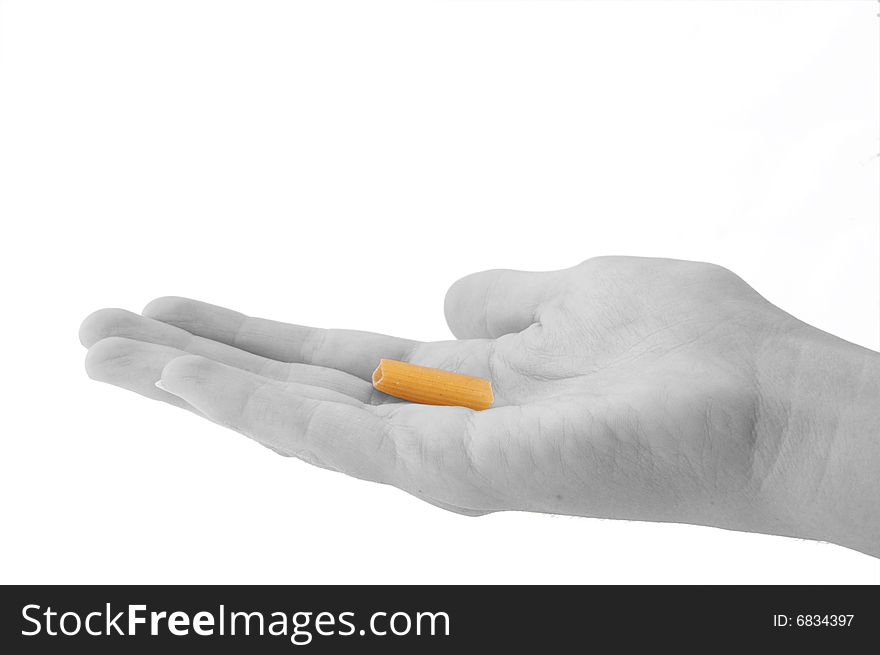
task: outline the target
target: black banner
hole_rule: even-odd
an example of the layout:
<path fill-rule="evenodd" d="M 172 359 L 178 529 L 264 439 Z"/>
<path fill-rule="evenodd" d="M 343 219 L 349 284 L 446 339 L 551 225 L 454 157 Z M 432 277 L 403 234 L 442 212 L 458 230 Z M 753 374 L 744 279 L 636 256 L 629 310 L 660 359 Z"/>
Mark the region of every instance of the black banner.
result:
<path fill-rule="evenodd" d="M 708 649 L 741 645 L 750 649 L 802 644 L 829 648 L 876 642 L 880 634 L 880 599 L 871 587 L 625 587 L 293 586 L 9 586 L 2 588 L 2 648 L 7 653 L 51 653 L 83 648 L 90 653 L 117 653 L 135 645 L 162 649 L 162 653 L 189 652 L 228 643 L 251 652 L 337 652 L 370 646 L 389 652 L 446 652 L 461 646 L 527 649 L 597 649 L 602 643 L 631 648 L 649 643 L 679 647 L 686 645 Z"/>

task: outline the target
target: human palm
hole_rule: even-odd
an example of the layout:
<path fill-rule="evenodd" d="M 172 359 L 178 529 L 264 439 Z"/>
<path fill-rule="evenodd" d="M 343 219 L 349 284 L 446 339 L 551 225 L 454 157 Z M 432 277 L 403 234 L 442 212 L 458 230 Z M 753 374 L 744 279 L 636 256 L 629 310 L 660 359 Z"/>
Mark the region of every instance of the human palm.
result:
<path fill-rule="evenodd" d="M 441 507 L 471 514 L 513 509 L 595 516 L 718 524 L 760 493 L 763 473 L 776 448 L 757 429 L 765 410 L 759 399 L 761 360 L 773 336 L 797 323 L 728 270 L 708 264 L 658 259 L 610 257 L 589 260 L 574 268 L 548 273 L 488 271 L 459 280 L 446 296 L 446 316 L 456 340 L 424 343 L 356 331 L 315 329 L 257 319 L 193 300 L 166 297 L 154 301 L 139 315 L 116 309 L 101 310 L 88 317 L 80 330 L 90 376 L 196 412 L 247 435 L 278 452 L 361 478 L 392 484 Z M 485 411 L 405 403 L 375 391 L 368 380 L 382 357 L 489 378 L 495 391 L 495 406 Z"/>

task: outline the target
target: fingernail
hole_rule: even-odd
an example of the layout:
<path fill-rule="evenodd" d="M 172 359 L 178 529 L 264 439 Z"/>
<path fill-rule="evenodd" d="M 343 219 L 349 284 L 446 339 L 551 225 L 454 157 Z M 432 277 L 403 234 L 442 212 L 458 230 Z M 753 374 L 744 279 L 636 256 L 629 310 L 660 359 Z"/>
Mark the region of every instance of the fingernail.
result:
<path fill-rule="evenodd" d="M 157 388 L 169 394 L 182 399 L 182 396 L 167 388 L 163 383 L 161 379 L 154 383 Z"/>

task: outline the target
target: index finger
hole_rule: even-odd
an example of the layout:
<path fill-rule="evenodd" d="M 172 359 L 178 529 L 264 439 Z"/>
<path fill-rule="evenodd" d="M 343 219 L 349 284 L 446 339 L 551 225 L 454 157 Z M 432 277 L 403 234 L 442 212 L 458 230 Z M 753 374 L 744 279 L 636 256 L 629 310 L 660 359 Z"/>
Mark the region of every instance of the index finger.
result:
<path fill-rule="evenodd" d="M 421 342 L 362 331 L 315 328 L 247 316 L 235 311 L 199 301 L 178 297 L 162 297 L 150 302 L 143 311 L 144 316 L 181 328 L 195 335 L 233 346 L 257 355 L 285 362 L 309 364 L 339 369 L 369 381 L 380 358 L 404 360 Z"/>

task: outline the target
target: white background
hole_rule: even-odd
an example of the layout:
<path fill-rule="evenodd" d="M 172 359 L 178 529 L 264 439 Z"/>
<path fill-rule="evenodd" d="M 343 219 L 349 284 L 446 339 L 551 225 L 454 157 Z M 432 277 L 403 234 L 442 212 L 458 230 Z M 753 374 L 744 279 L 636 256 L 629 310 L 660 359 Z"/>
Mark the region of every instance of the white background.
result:
<path fill-rule="evenodd" d="M 601 254 L 651 255 L 715 261 L 740 273 L 770 300 L 810 323 L 870 348 L 878 348 L 878 25 L 876 2 L 601 3 L 597 2 L 50 2 L 0 1 L 0 214 L 2 221 L 3 428 L 0 461 L 1 582 L 412 582 L 879 582 L 879 561 L 836 546 L 705 528 L 506 513 L 473 520 L 443 512 L 393 489 L 361 482 L 277 456 L 244 438 L 181 411 L 86 379 L 76 332 L 83 316 L 104 305 L 139 309 L 155 295 L 187 295 L 267 317 L 328 327 L 351 327 L 429 340 L 450 338 L 441 313 L 445 288 L 459 276 L 485 268 L 555 269 Z"/>

